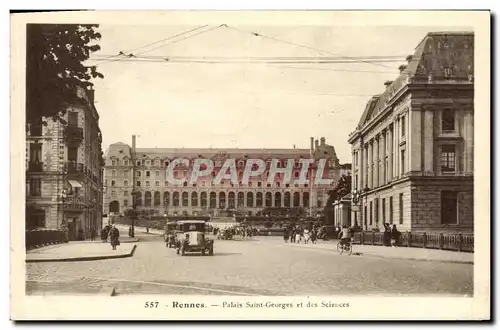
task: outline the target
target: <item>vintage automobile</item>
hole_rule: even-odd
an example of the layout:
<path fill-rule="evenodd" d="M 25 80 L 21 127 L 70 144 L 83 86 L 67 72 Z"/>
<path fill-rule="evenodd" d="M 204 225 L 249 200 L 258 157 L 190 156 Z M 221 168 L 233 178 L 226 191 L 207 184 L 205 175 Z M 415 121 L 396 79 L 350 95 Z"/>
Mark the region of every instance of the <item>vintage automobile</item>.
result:
<path fill-rule="evenodd" d="M 203 255 L 213 255 L 214 251 L 214 240 L 209 237 L 206 232 L 206 222 L 202 220 L 186 220 L 177 222 L 178 227 L 177 228 L 180 232 L 177 233 L 177 239 L 178 243 L 177 250 L 177 254 L 185 255 L 186 253 L 195 252 L 200 253 Z"/>

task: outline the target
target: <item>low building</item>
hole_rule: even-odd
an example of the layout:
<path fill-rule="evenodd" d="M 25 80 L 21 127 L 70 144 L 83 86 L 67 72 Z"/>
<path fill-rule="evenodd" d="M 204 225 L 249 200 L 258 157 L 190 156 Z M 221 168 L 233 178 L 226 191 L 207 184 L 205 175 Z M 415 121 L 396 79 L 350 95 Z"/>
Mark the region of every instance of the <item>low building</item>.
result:
<path fill-rule="evenodd" d="M 59 120 L 43 118 L 40 123 L 29 127 L 26 138 L 26 229 L 68 229 L 68 239 L 90 238 L 92 232 L 99 232 L 102 220 L 102 202 L 103 158 L 101 144 L 102 138 L 98 122 L 99 116 L 94 106 L 93 97 L 93 91 L 77 89 L 80 102 L 69 107 L 64 115 L 60 116 Z"/>
<path fill-rule="evenodd" d="M 456 232 L 473 232 L 474 222 L 473 184 L 474 177 L 474 36 L 471 32 L 441 32 L 427 34 L 416 48 L 413 55 L 407 56 L 408 64 L 400 66 L 400 74 L 395 81 L 387 81 L 385 91 L 372 97 L 368 102 L 357 127 L 350 135 L 348 140 L 352 147 L 353 166 L 352 189 L 361 192 L 359 201 L 352 205 L 352 220 L 365 229 L 382 228 L 384 223 L 396 224 L 400 230 Z"/>
<path fill-rule="evenodd" d="M 335 227 L 341 227 L 346 226 L 350 227 L 354 225 L 351 221 L 351 193 L 338 200 L 333 203 L 334 223 Z"/>

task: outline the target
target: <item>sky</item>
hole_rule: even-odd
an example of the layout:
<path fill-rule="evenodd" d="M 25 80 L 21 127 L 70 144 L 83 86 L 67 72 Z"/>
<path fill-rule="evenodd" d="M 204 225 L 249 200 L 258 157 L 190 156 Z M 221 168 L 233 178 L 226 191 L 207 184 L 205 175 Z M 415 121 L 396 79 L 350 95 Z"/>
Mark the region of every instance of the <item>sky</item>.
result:
<path fill-rule="evenodd" d="M 103 138 L 103 149 L 116 142 L 131 143 L 131 134 L 137 134 L 137 147 L 192 148 L 290 148 L 309 148 L 310 137 L 326 137 L 326 143 L 334 146 L 341 163 L 351 162 L 350 147 L 347 141 L 349 133 L 354 130 L 370 96 L 383 92 L 385 81 L 397 79 L 399 67 L 427 33 L 435 31 L 467 30 L 461 27 L 403 26 L 360 27 L 300 26 L 241 26 L 219 27 L 214 25 L 162 42 L 157 41 L 200 27 L 194 25 L 140 26 L 103 24 L 97 29 L 102 35 L 101 50 L 91 57 L 90 64 L 96 64 L 106 78 L 95 81 L 95 97 Z M 133 52 L 142 56 L 245 57 L 305 57 L 334 56 L 338 58 L 385 56 L 397 57 L 397 62 L 383 63 L 274 64 L 264 63 L 209 63 L 127 62 L 103 58 L 156 42 L 158 43 Z M 266 37 L 255 36 L 251 32 L 258 33 Z M 208 32 L 188 37 L 202 31 Z"/>

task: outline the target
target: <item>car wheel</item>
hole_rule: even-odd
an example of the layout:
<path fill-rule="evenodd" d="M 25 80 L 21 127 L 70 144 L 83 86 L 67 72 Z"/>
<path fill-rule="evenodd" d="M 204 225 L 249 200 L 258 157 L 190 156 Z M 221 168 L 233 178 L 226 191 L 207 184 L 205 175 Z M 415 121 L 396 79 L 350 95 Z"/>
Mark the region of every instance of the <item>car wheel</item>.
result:
<path fill-rule="evenodd" d="M 186 250 L 182 249 L 181 254 L 183 256 L 185 256 L 185 251 Z"/>
<path fill-rule="evenodd" d="M 213 246 L 209 248 L 209 255 L 212 256 L 214 251 L 213 250 Z"/>
<path fill-rule="evenodd" d="M 201 252 L 201 255 L 204 256 L 205 256 L 206 252 L 204 248 Z"/>

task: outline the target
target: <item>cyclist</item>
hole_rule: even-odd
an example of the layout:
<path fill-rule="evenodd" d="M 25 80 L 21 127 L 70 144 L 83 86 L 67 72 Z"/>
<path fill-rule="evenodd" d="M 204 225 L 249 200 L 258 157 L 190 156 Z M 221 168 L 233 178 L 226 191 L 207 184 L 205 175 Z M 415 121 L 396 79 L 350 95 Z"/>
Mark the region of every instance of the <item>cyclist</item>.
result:
<path fill-rule="evenodd" d="M 347 226 L 345 225 L 343 225 L 338 237 L 340 239 L 340 243 L 344 249 L 348 248 L 350 243 L 351 233 L 351 232 Z"/>

